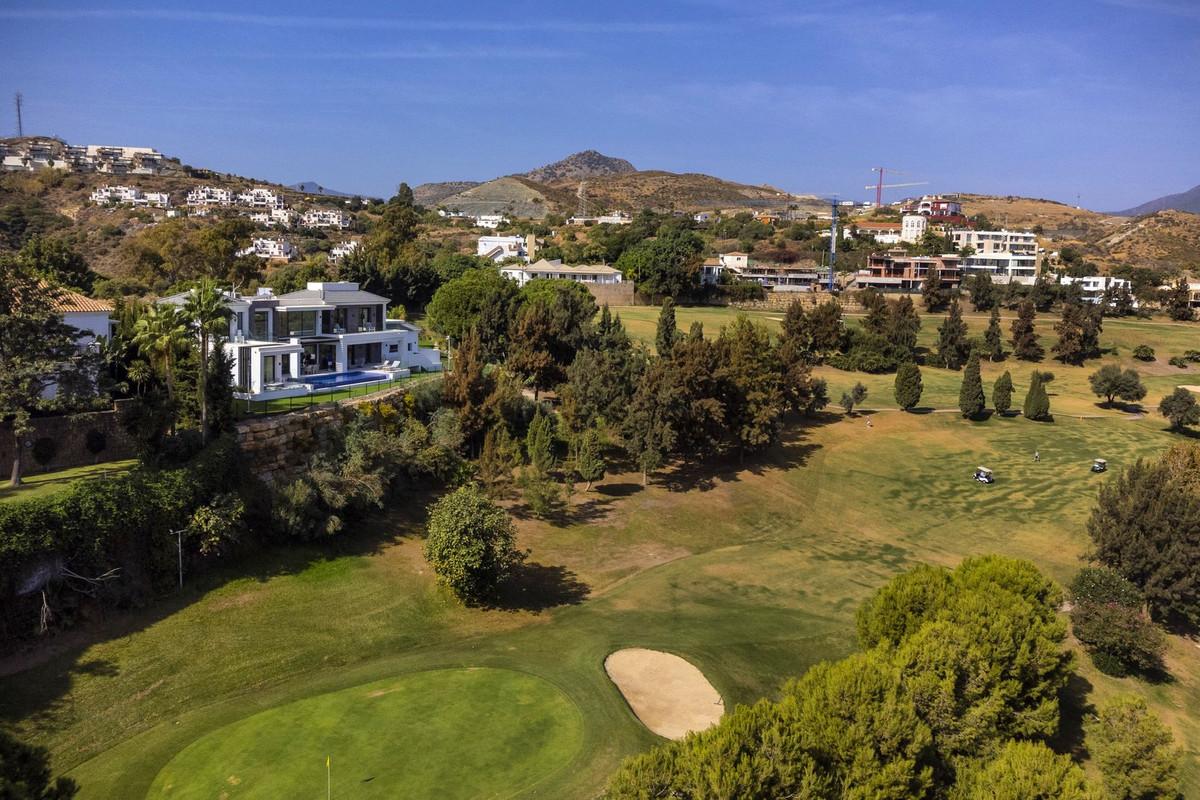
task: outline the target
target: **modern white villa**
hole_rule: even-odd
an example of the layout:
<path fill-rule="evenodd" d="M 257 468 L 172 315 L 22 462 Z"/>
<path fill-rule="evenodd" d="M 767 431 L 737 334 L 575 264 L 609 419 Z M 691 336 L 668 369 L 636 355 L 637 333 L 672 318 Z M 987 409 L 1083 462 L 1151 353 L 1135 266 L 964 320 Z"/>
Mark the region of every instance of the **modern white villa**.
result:
<path fill-rule="evenodd" d="M 363 290 L 354 282 L 310 282 L 304 290 L 277 295 L 270 288 L 261 288 L 256 295 L 224 293 L 231 315 L 225 348 L 233 360 L 233 380 L 239 398 L 252 400 L 297 397 L 334 387 L 390 380 L 417 372 L 441 371 L 440 350 L 418 347 L 419 329 L 405 322 L 386 318 L 389 299 Z M 158 301 L 183 306 L 190 293 L 182 293 Z"/>
<path fill-rule="evenodd" d="M 53 298 L 53 308 L 59 313 L 66 324 L 78 329 L 79 334 L 76 340 L 76 348 L 81 355 L 87 351 L 97 347 L 100 339 L 110 339 L 114 322 L 111 316 L 114 307 L 106 301 L 93 299 L 78 293 L 63 289 L 57 289 Z M 58 386 L 57 380 L 46 384 L 41 397 L 52 400 L 57 396 Z M 43 282 L 43 288 L 47 288 Z"/>

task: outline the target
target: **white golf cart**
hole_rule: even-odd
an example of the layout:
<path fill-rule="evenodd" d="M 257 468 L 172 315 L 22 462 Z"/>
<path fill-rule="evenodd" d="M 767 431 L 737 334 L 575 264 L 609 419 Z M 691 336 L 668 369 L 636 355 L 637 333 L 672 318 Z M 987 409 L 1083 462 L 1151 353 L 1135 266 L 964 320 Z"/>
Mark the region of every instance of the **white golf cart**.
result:
<path fill-rule="evenodd" d="M 988 468 L 980 466 L 976 470 L 974 477 L 976 481 L 987 484 L 991 484 L 994 483 L 993 471 Z"/>

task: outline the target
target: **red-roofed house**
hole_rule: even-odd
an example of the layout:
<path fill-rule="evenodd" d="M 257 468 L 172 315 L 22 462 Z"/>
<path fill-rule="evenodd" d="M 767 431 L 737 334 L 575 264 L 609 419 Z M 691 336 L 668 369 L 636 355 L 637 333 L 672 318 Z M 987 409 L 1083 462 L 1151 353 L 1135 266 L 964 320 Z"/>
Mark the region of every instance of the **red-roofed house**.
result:
<path fill-rule="evenodd" d="M 99 339 L 107 339 L 111 336 L 113 321 L 110 316 L 113 311 L 112 305 L 106 301 L 97 300 L 78 293 L 63 289 L 57 289 L 52 307 L 61 314 L 65 323 L 80 330 L 75 344 L 81 354 L 96 346 Z M 43 398 L 52 399 L 57 396 L 58 382 L 48 383 L 43 392 Z M 41 285 L 49 291 L 49 287 L 45 283 Z"/>

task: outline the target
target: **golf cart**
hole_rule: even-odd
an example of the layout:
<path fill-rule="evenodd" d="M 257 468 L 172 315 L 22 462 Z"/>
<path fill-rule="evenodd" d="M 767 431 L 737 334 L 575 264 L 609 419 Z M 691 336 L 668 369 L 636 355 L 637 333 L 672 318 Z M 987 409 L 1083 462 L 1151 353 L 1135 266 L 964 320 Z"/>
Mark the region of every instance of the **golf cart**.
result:
<path fill-rule="evenodd" d="M 994 483 L 994 478 L 992 470 L 982 466 L 978 467 L 974 475 L 974 479 L 982 483 L 989 484 Z"/>
<path fill-rule="evenodd" d="M 1105 459 L 1096 458 L 1091 467 L 1091 472 L 1096 473 L 1102 473 L 1107 471 L 1107 463 Z"/>

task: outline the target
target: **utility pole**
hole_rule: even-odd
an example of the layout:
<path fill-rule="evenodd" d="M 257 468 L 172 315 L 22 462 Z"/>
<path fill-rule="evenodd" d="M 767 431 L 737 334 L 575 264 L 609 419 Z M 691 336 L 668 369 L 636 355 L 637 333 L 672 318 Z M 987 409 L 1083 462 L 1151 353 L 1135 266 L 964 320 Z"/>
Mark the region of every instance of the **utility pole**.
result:
<path fill-rule="evenodd" d="M 177 535 L 178 557 L 178 576 L 179 588 L 182 589 L 183 585 L 182 547 L 182 534 L 188 529 L 186 528 L 170 532 Z"/>
<path fill-rule="evenodd" d="M 834 276 L 836 253 L 836 247 L 838 236 L 838 198 L 835 196 L 832 201 L 831 207 L 832 211 L 831 218 L 830 252 L 829 271 L 830 269 L 829 282 L 829 290 L 832 294 L 834 290 Z"/>
<path fill-rule="evenodd" d="M 15 135 L 18 139 L 23 137 L 22 108 L 23 98 L 21 92 L 17 91 L 14 96 L 15 110 Z"/>

